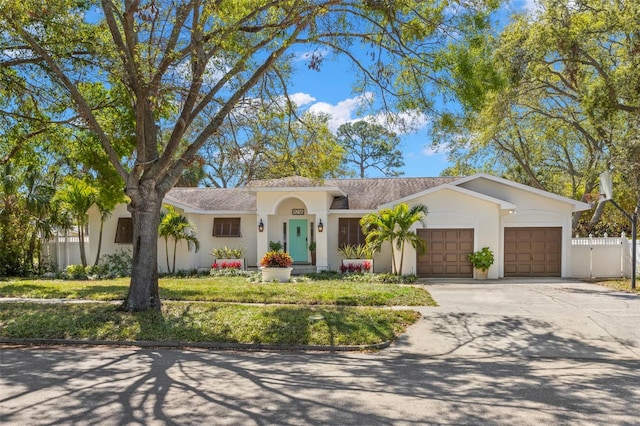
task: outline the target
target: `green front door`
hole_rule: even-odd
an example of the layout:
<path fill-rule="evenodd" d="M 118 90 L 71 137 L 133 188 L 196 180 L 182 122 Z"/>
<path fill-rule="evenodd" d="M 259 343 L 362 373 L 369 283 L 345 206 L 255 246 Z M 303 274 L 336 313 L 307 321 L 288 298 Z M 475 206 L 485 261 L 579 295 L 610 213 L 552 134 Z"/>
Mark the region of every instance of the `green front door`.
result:
<path fill-rule="evenodd" d="M 308 262 L 307 237 L 307 220 L 303 219 L 291 219 L 289 222 L 289 252 L 294 262 Z"/>

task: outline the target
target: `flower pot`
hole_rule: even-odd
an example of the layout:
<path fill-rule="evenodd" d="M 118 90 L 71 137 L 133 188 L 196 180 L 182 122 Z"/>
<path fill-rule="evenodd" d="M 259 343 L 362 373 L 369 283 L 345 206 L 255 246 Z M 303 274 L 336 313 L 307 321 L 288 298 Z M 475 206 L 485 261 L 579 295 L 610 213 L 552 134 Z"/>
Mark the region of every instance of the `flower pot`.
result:
<path fill-rule="evenodd" d="M 215 263 L 216 263 L 222 268 L 226 268 L 227 266 L 226 265 L 237 263 L 239 262 L 241 266 L 240 265 L 240 270 L 246 270 L 246 260 L 244 259 L 230 258 L 215 258 L 214 264 Z"/>
<path fill-rule="evenodd" d="M 342 259 L 343 271 L 346 267 L 346 271 L 349 271 L 350 269 L 357 268 L 362 272 L 373 272 L 373 259 Z"/>
<path fill-rule="evenodd" d="M 293 268 L 289 267 L 285 268 L 271 267 L 261 267 L 262 277 L 262 281 L 265 282 L 277 281 L 282 282 L 289 282 Z"/>
<path fill-rule="evenodd" d="M 486 280 L 488 276 L 488 270 L 483 270 L 475 268 L 474 269 L 474 278 L 478 280 Z"/>

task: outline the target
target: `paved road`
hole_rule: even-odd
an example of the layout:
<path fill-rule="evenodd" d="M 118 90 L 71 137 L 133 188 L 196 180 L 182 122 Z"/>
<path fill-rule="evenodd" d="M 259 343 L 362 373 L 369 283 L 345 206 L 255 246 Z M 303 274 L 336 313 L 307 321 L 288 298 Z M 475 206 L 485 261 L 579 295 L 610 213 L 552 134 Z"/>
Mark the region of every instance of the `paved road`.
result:
<path fill-rule="evenodd" d="M 488 424 L 595 424 L 629 425 L 640 424 L 640 339 L 637 331 L 640 318 L 640 298 L 606 290 L 594 285 L 568 282 L 535 284 L 515 283 L 426 284 L 441 306 L 422 310 L 425 316 L 391 347 L 376 354 L 354 354 L 255 352 L 251 353 L 121 348 L 2 348 L 0 354 L 0 424 L 143 424 L 147 425 L 198 424 L 333 424 L 337 425 Z"/>

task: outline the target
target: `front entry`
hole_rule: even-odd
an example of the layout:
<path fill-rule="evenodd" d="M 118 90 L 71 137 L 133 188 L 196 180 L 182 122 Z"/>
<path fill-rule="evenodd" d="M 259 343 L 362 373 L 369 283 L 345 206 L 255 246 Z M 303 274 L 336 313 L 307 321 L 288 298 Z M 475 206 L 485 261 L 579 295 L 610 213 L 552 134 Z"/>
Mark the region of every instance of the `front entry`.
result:
<path fill-rule="evenodd" d="M 308 262 L 307 233 L 307 229 L 308 227 L 306 219 L 291 219 L 289 222 L 289 253 L 294 262 Z"/>

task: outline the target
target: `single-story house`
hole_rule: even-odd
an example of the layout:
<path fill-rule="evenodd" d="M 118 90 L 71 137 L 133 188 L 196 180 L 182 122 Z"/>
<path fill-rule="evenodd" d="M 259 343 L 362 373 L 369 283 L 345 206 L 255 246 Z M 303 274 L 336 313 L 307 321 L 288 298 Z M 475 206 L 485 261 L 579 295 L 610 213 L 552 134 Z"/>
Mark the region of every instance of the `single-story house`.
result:
<path fill-rule="evenodd" d="M 588 204 L 480 172 L 470 177 L 329 179 L 320 182 L 300 177 L 254 181 L 242 188 L 174 188 L 166 196 L 164 202 L 173 206 L 196 227 L 201 248 L 198 253 L 188 251 L 184 241 L 178 245 L 176 269 L 208 269 L 213 261 L 212 248 L 244 248 L 247 267 L 256 267 L 272 241 L 281 242 L 298 265 L 311 265 L 310 242 L 316 242 L 316 270 L 339 270 L 342 262 L 338 249 L 342 244 L 362 244 L 364 240 L 359 224 L 360 218 L 369 213 L 404 202 L 410 205 L 419 203 L 427 206 L 429 212 L 425 224 L 415 223 L 415 232 L 426 240 L 428 249 L 425 254 L 418 254 L 410 247 L 406 248 L 402 273 L 425 277 L 473 277 L 473 270 L 467 258 L 467 254 L 487 246 L 495 253 L 495 261 L 489 272 L 489 278 L 543 276 L 566 277 L 571 275 L 571 226 L 573 213 L 590 209 Z M 131 247 L 131 218 L 125 206 L 121 204 L 105 223 L 101 253 L 110 253 Z M 387 247 L 374 256 L 374 272 L 391 272 L 391 248 Z M 89 253 L 96 253 L 100 220 L 96 208 L 90 210 L 90 234 Z M 159 240 L 158 266 L 166 272 L 164 240 Z"/>

